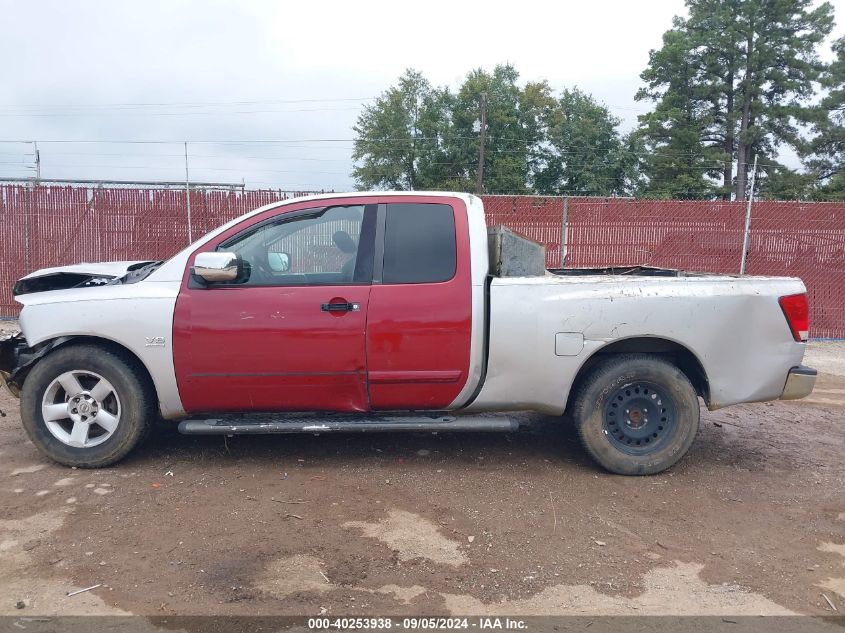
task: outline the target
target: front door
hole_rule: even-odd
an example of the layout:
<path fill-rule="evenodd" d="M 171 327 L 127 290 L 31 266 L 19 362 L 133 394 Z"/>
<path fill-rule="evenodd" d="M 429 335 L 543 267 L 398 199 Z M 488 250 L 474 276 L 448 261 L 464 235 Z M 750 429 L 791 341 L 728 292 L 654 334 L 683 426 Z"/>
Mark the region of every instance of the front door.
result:
<path fill-rule="evenodd" d="M 266 213 L 231 229 L 200 249 L 237 253 L 244 267 L 236 282 L 204 285 L 186 274 L 174 314 L 174 360 L 181 400 L 187 413 L 223 411 L 367 411 L 365 333 L 372 277 L 376 205 L 342 203 L 327 207 L 299 209 L 268 217 Z"/>

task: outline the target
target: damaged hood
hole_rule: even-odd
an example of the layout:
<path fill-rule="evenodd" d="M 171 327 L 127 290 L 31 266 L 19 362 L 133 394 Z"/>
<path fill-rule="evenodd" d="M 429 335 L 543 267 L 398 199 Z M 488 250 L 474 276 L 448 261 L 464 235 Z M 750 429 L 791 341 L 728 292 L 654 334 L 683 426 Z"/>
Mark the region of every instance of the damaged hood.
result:
<path fill-rule="evenodd" d="M 159 262 L 147 261 L 122 261 L 120 262 L 83 263 L 66 266 L 41 269 L 31 273 L 22 278 L 15 284 L 13 292 L 15 296 L 47 291 L 73 288 L 102 286 L 122 279 L 134 271 L 138 271 Z"/>

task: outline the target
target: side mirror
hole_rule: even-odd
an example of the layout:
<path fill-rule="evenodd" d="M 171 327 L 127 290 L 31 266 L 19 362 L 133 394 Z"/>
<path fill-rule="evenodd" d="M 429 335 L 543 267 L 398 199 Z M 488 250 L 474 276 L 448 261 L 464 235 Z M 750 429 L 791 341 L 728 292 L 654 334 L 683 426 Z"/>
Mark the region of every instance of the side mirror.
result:
<path fill-rule="evenodd" d="M 205 252 L 197 255 L 194 262 L 193 273 L 206 282 L 222 282 L 233 281 L 237 279 L 240 273 L 242 266 L 239 256 L 230 252 Z"/>
<path fill-rule="evenodd" d="M 290 256 L 288 253 L 280 252 L 271 252 L 267 254 L 268 260 L 268 265 L 273 272 L 281 273 L 289 271 L 290 266 Z"/>

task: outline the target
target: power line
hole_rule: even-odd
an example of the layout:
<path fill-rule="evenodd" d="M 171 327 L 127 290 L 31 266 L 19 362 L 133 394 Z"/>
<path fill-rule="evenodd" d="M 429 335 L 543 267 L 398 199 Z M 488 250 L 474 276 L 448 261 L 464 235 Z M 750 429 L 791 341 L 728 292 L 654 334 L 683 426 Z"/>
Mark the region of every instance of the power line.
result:
<path fill-rule="evenodd" d="M 146 117 L 161 116 L 224 116 L 240 114 L 296 113 L 315 112 L 361 111 L 362 107 L 345 107 L 343 108 L 313 108 L 291 109 L 261 110 L 242 110 L 218 112 L 58 112 L 48 113 L 44 112 L 32 113 L 14 113 L 0 112 L 0 117 L 15 117 L 19 118 L 44 117 L 52 118 L 58 117 L 93 116 L 101 117 L 105 115 L 112 116 L 142 116 Z"/>
<path fill-rule="evenodd" d="M 276 162 L 281 161 L 346 163 L 349 159 L 332 159 L 296 156 L 244 155 L 234 153 L 230 154 L 191 154 L 191 158 L 205 158 L 215 160 L 240 161 L 265 161 Z M 98 158 L 103 157 L 111 157 L 131 159 L 183 158 L 179 154 L 87 152 L 52 152 L 43 156 L 48 159 L 54 156 L 74 156 Z M 592 157 L 583 154 L 578 157 L 572 153 L 573 158 L 565 158 L 563 162 L 565 167 L 571 168 L 578 167 L 601 167 L 601 159 L 597 153 Z M 425 165 L 451 165 L 470 166 L 475 165 L 476 161 L 468 160 L 453 160 L 425 161 Z M 687 169 L 720 170 L 724 168 L 724 163 L 720 162 L 703 165 L 684 166 Z M 506 154 L 521 153 L 521 152 L 494 149 L 488 149 L 488 153 L 497 154 Z M 759 163 L 766 166 L 775 166 L 777 163 Z M 14 162 L 25 162 L 24 158 Z M 657 154 L 651 156 L 663 156 Z"/>
<path fill-rule="evenodd" d="M 245 172 L 243 171 L 256 172 L 285 173 L 303 173 L 318 174 L 347 175 L 348 172 L 334 171 L 292 170 L 287 170 L 251 168 L 247 170 L 231 167 L 212 167 L 191 163 L 191 170 L 195 171 L 199 170 L 214 171 Z M 179 169 L 184 165 L 163 166 L 147 165 L 125 165 L 103 164 L 77 163 L 50 163 L 49 166 L 54 167 L 74 167 L 97 168 L 124 169 L 155 169 L 160 170 Z"/>
<path fill-rule="evenodd" d="M 221 141 L 203 140 L 187 141 L 192 144 L 219 145 L 290 144 L 296 143 L 303 147 L 307 144 L 353 143 L 359 140 L 355 138 L 315 138 L 313 139 L 259 139 L 225 140 Z M 37 141 L 43 144 L 110 144 L 161 145 L 176 144 L 181 145 L 186 141 L 166 140 L 91 140 L 51 139 Z M 447 142 L 454 140 L 463 140 L 478 141 L 478 136 L 456 136 L 443 137 L 390 137 L 367 142 L 367 144 L 375 146 L 387 144 L 398 146 L 404 143 L 410 144 L 423 141 Z M 599 152 L 610 152 L 632 156 L 642 156 L 639 152 L 621 147 L 613 147 L 605 145 L 586 145 L 575 149 L 550 151 L 551 155 L 584 155 L 591 153 L 595 155 Z M 641 154 L 645 157 L 691 157 L 712 160 L 704 157 L 700 151 L 681 152 L 665 151 L 646 151 Z M 529 141 L 525 139 L 489 136 L 489 142 L 517 142 L 531 144 L 539 141 Z M 525 149 L 510 150 L 488 146 L 488 151 L 503 153 L 531 154 L 531 150 Z M 416 147 L 416 152 L 444 151 L 441 147 Z M 32 141 L 12 140 L 0 140 L 0 143 L 32 143 Z M 355 148 L 338 147 L 334 149 L 353 149 Z M 465 148 L 474 152 L 475 148 Z"/>
<path fill-rule="evenodd" d="M 364 101 L 373 100 L 378 97 L 364 97 L 322 98 L 299 99 L 267 100 L 224 101 L 188 102 L 146 102 L 124 103 L 90 104 L 0 104 L 0 109 L 7 108 L 17 109 L 24 108 L 118 108 L 157 107 L 196 107 L 219 106 L 232 106 L 274 104 L 316 103 L 333 102 Z"/>
<path fill-rule="evenodd" d="M 314 139 L 256 139 L 213 141 L 205 140 L 187 141 L 192 144 L 217 145 L 290 144 L 297 143 L 303 148 L 312 143 L 319 144 L 355 142 L 359 139 L 352 138 L 316 138 Z M 43 144 L 110 144 L 155 145 L 182 144 L 186 141 L 152 140 L 88 140 L 53 139 L 38 141 Z M 568 150 L 554 150 L 551 155 L 585 155 L 589 153 L 596 155 L 600 151 L 611 152 L 639 157 L 640 153 L 621 147 L 589 146 Z M 411 143 L 423 141 L 478 140 L 478 136 L 451 136 L 447 138 L 438 137 L 394 138 L 386 138 L 367 142 L 373 145 Z M 705 159 L 700 152 L 680 152 L 655 151 L 642 153 L 647 157 L 693 157 Z M 532 153 L 527 150 L 508 150 L 489 146 L 487 152 L 525 154 Z M 526 139 L 498 137 L 490 137 L 490 142 L 510 142 L 514 141 L 528 143 Z M 439 147 L 431 148 L 419 147 L 414 150 L 419 153 L 434 151 L 444 151 Z M 0 140 L 0 143 L 32 143 L 32 141 Z M 337 147 L 334 149 L 353 149 L 355 148 Z M 773 162 L 762 164 L 773 166 Z M 725 165 L 720 162 L 721 167 L 713 168 L 721 168 Z"/>
<path fill-rule="evenodd" d="M 348 162 L 348 159 L 331 159 L 307 157 L 295 156 L 244 156 L 237 154 L 201 154 L 191 153 L 190 158 L 217 158 L 229 160 L 235 159 L 238 160 L 246 159 L 253 160 L 266 160 L 277 161 L 281 160 L 304 161 L 333 162 Z M 89 152 L 51 152 L 48 156 L 91 156 L 128 157 L 127 153 Z M 183 154 L 171 153 L 142 153 L 133 155 L 137 157 L 154 158 L 183 158 Z M 4 154 L 0 152 L 0 157 Z"/>
<path fill-rule="evenodd" d="M 329 143 L 354 141 L 354 139 L 318 138 L 316 139 L 252 139 L 230 140 L 186 140 L 191 144 L 211 144 L 226 145 L 304 143 Z M 166 145 L 171 144 L 182 145 L 186 139 L 176 140 L 154 140 L 132 139 L 127 140 L 109 139 L 96 140 L 86 139 L 39 139 L 38 143 L 51 144 L 130 144 L 153 145 Z M 23 143 L 32 144 L 32 140 L 6 140 L 0 139 L 0 143 Z"/>
<path fill-rule="evenodd" d="M 22 112 L 27 109 L 40 110 L 72 109 L 79 110 L 89 109 L 94 110 L 160 108 L 166 107 L 179 108 L 218 108 L 265 105 L 358 102 L 374 101 L 381 99 L 384 95 L 374 96 L 319 98 L 293 99 L 258 99 L 246 100 L 181 102 L 177 101 L 163 102 L 89 103 L 35 103 L 13 104 L 0 104 L 0 111 L 7 110 Z M 632 105 L 611 104 L 602 102 L 601 105 L 608 110 L 617 110 L 643 112 L 650 112 L 649 108 Z"/>

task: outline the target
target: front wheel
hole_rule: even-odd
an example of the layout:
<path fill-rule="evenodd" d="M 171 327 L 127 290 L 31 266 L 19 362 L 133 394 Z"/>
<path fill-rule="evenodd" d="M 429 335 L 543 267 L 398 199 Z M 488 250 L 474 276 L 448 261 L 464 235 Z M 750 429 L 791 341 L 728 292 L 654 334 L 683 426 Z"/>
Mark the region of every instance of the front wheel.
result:
<path fill-rule="evenodd" d="M 39 361 L 26 378 L 21 393 L 21 417 L 24 428 L 33 443 L 49 458 L 64 465 L 86 468 L 104 467 L 119 461 L 141 442 L 148 432 L 155 413 L 154 391 L 148 377 L 135 359 L 98 346 L 72 344 L 58 349 Z"/>
<path fill-rule="evenodd" d="M 658 473 L 672 466 L 686 454 L 696 436 L 699 426 L 700 408 L 695 390 L 684 373 L 670 362 L 654 356 L 633 354 L 609 357 L 594 367 L 581 382 L 575 395 L 572 413 L 583 445 L 596 462 L 613 473 L 628 475 L 645 475 Z"/>

